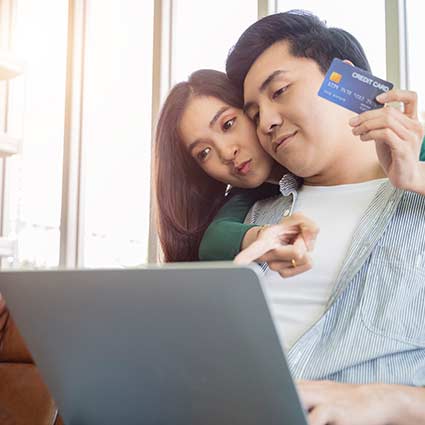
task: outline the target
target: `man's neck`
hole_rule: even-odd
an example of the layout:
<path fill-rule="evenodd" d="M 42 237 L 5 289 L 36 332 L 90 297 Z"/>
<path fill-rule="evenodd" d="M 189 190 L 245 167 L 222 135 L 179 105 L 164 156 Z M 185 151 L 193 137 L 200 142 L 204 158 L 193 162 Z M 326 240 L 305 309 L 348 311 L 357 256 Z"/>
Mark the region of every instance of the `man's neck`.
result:
<path fill-rule="evenodd" d="M 280 164 L 276 162 L 274 162 L 271 172 L 267 180 L 268 183 L 277 184 L 278 184 L 284 174 L 288 173 L 288 171 L 285 167 Z"/>
<path fill-rule="evenodd" d="M 304 178 L 304 184 L 316 186 L 327 186 L 360 183 L 386 177 L 377 157 L 374 142 L 361 142 L 353 136 L 346 139 L 340 146 L 341 148 L 332 159 L 329 165 L 322 170 L 322 172 L 312 176 Z"/>

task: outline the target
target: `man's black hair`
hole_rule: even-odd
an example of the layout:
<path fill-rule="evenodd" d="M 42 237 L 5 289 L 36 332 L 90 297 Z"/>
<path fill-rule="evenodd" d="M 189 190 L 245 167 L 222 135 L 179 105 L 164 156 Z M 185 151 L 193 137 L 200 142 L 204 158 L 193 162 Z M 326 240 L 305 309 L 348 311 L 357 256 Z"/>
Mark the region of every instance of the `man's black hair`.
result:
<path fill-rule="evenodd" d="M 291 52 L 294 56 L 312 59 L 318 64 L 322 72 L 325 74 L 331 63 L 333 58 L 347 59 L 360 68 L 370 71 L 370 66 L 362 47 L 356 38 L 346 31 L 338 28 L 329 28 L 316 16 L 309 12 L 297 10 L 270 15 L 265 17 L 251 25 L 241 36 L 229 53 L 226 64 L 226 71 L 230 80 L 242 91 L 245 78 L 250 68 L 257 58 L 269 47 L 279 41 L 287 40 L 290 45 Z"/>

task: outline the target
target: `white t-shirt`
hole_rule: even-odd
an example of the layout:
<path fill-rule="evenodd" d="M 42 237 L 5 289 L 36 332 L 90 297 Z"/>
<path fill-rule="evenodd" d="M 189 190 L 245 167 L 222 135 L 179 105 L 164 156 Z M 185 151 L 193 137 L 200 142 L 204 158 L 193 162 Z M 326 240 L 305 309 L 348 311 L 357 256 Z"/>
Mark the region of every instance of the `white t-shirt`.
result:
<path fill-rule="evenodd" d="M 276 272 L 268 270 L 264 279 L 265 291 L 277 328 L 286 349 L 290 348 L 323 314 L 351 242 L 352 237 L 361 217 L 374 197 L 379 187 L 387 179 L 379 179 L 363 183 L 333 186 L 303 186 L 298 193 L 298 197 L 295 210 L 301 212 L 316 223 L 320 227 L 320 232 L 317 238 L 314 250 L 311 254 L 313 262 L 313 268 L 309 271 L 290 278 L 283 278 Z"/>

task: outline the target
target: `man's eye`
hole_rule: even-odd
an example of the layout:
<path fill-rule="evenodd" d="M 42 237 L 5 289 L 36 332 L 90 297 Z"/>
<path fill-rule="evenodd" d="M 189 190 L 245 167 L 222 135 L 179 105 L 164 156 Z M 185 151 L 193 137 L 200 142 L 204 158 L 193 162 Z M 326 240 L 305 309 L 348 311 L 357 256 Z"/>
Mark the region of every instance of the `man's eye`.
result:
<path fill-rule="evenodd" d="M 198 160 L 202 162 L 206 159 L 208 155 L 211 150 L 211 148 L 205 148 L 205 149 L 198 153 L 197 156 Z"/>
<path fill-rule="evenodd" d="M 234 118 L 230 120 L 229 120 L 224 123 L 222 128 L 223 128 L 224 131 L 227 131 L 228 130 L 233 126 L 236 119 Z"/>
<path fill-rule="evenodd" d="M 283 87 L 279 89 L 272 94 L 272 99 L 276 99 L 277 98 L 286 91 L 286 90 L 288 86 L 284 86 L 286 87 Z"/>

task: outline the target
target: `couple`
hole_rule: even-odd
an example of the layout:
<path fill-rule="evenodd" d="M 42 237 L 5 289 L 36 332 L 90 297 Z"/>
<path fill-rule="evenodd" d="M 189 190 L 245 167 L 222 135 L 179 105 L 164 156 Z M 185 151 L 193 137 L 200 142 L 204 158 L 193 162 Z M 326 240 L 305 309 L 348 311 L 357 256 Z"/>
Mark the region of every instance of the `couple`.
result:
<path fill-rule="evenodd" d="M 257 260 L 265 263 L 265 290 L 276 326 L 286 344 L 288 361 L 309 414 L 310 424 L 425 424 L 425 357 L 425 167 L 419 160 L 423 129 L 417 118 L 417 99 L 415 93 L 394 89 L 378 98 L 380 103 L 402 102 L 403 112 L 390 106 L 357 115 L 316 96 L 332 58 L 337 57 L 365 69 L 369 68 L 363 49 L 352 36 L 343 30 L 328 28 L 313 15 L 300 12 L 288 12 L 265 17 L 248 28 L 231 51 L 226 64 L 227 75 L 212 71 L 197 71 L 189 80 L 174 87 L 165 103 L 159 120 L 156 138 L 156 186 L 159 233 L 166 261 L 187 261 L 212 258 L 223 259 L 236 258 L 241 263 Z M 224 193 L 228 184 L 240 190 L 226 197 Z"/>

